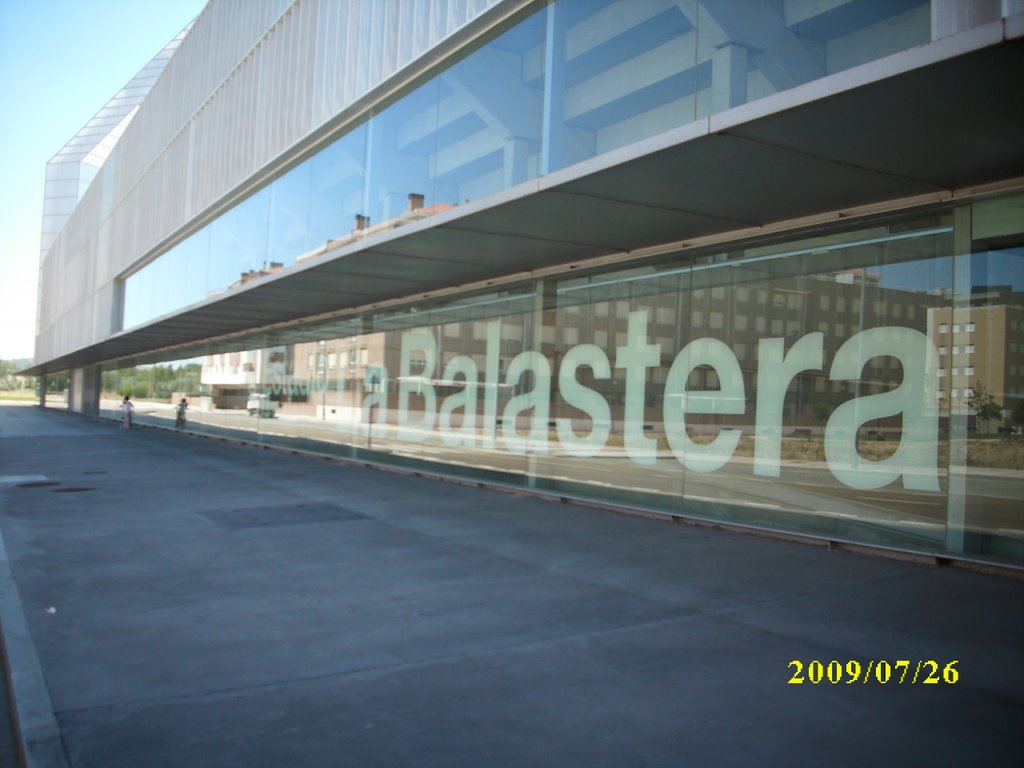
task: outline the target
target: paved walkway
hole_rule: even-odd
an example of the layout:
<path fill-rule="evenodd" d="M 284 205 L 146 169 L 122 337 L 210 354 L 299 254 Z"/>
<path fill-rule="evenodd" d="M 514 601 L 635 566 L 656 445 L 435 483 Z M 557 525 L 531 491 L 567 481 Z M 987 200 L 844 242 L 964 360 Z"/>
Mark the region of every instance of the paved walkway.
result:
<path fill-rule="evenodd" d="M 268 766 L 471 766 L 1024 765 L 1024 580 L 831 551 L 815 546 L 643 519 L 153 429 L 120 430 L 112 423 L 32 407 L 0 406 L 0 526 L 13 579 L 4 579 L 4 638 L 22 623 L 28 636 L 7 642 L 34 766 Z M 795 661 L 841 662 L 843 681 L 789 685 Z M 903 684 L 897 668 L 885 686 L 878 682 L 880 661 L 910 663 Z M 938 673 L 957 682 L 922 685 L 934 660 Z M 847 672 L 870 667 L 871 678 L 846 685 Z"/>

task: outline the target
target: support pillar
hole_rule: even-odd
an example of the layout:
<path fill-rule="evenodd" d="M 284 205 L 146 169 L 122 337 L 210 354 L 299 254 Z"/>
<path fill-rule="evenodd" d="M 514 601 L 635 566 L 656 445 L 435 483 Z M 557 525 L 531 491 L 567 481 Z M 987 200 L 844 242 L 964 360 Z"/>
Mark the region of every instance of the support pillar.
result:
<path fill-rule="evenodd" d="M 98 364 L 71 369 L 69 383 L 68 410 L 92 416 L 98 416 L 101 385 L 101 368 Z"/>
<path fill-rule="evenodd" d="M 538 280 L 534 287 L 533 309 L 528 336 L 524 333 L 524 340 L 529 339 L 527 349 L 539 353 L 552 363 L 553 371 L 557 371 L 557 362 L 555 358 L 553 344 L 544 342 L 545 328 L 555 329 L 556 325 L 557 295 L 555 282 L 550 280 Z M 528 449 L 527 462 L 527 487 L 536 488 L 538 474 L 542 468 L 536 452 Z M 548 422 L 548 439 L 551 439 L 551 426 L 552 422 Z M 529 386 L 534 387 L 536 382 L 529 380 Z M 549 393 L 548 398 L 554 393 Z M 549 452 L 545 450 L 545 455 Z"/>
<path fill-rule="evenodd" d="M 968 417 L 967 411 L 962 407 L 956 407 L 950 396 L 948 475 L 946 525 L 946 550 L 953 553 L 962 553 L 965 549 Z M 954 210 L 952 312 L 950 318 L 950 326 L 966 318 L 970 308 L 971 278 L 970 272 L 972 228 L 972 210 L 968 204 Z M 963 340 L 951 335 L 947 344 L 951 348 L 954 343 L 960 344 Z"/>

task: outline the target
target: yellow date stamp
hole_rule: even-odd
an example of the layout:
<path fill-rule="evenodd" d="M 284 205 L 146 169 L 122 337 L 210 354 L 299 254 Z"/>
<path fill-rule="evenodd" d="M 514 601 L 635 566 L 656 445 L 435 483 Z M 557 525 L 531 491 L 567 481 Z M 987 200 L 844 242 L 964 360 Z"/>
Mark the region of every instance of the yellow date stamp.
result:
<path fill-rule="evenodd" d="M 815 685 L 825 683 L 833 685 L 869 684 L 922 685 L 956 684 L 959 679 L 958 660 L 952 660 L 945 663 L 929 659 L 869 660 L 865 663 L 854 659 L 843 662 L 832 660 L 825 662 L 817 660 L 805 661 L 793 659 L 786 665 L 793 671 L 787 684 L 798 685 L 808 683 Z"/>

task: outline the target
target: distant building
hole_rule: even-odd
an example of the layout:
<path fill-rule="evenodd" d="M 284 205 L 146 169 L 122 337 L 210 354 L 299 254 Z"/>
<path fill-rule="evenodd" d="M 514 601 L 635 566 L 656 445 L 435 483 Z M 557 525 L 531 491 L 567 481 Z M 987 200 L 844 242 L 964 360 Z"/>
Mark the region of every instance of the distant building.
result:
<path fill-rule="evenodd" d="M 1024 399 L 1024 301 L 1018 293 L 1016 304 L 979 305 L 960 308 L 941 307 L 929 311 L 929 333 L 938 350 L 940 365 L 938 372 L 940 383 L 938 395 L 941 410 L 946 414 L 952 411 L 969 412 L 968 401 L 979 383 L 986 393 L 994 395 L 1004 410 L 1011 411 Z M 971 297 L 1010 301 L 1016 298 L 1010 293 L 987 292 L 974 292 Z"/>

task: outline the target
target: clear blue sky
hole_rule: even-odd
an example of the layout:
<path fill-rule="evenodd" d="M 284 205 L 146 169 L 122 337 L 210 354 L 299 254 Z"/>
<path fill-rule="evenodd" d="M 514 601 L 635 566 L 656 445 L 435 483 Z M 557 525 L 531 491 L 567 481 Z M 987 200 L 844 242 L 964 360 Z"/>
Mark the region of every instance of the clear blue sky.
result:
<path fill-rule="evenodd" d="M 39 243 L 45 164 L 90 118 L 191 20 L 201 11 L 207 0 L 0 0 L 0 170 L 3 180 L 0 191 L 0 359 L 32 357 L 34 346 Z"/>

